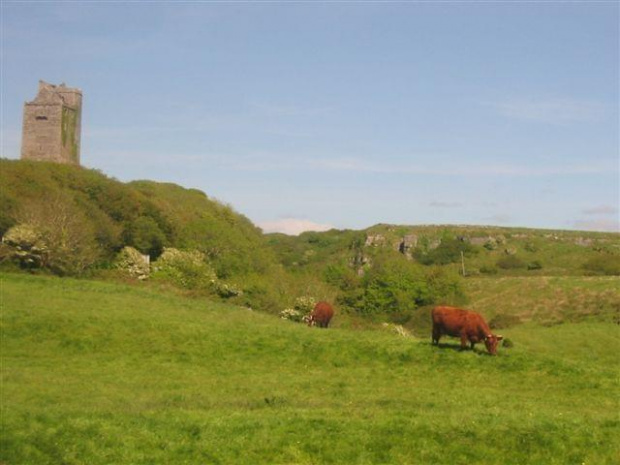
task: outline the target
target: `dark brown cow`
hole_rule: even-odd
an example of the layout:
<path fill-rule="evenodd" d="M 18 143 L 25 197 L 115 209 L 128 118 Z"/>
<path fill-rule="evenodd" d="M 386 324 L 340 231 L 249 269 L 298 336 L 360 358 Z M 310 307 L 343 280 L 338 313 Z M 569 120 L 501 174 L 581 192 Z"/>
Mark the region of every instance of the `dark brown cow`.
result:
<path fill-rule="evenodd" d="M 432 336 L 432 343 L 438 345 L 441 335 L 447 335 L 461 338 L 461 349 L 465 349 L 469 340 L 472 351 L 476 343 L 484 341 L 488 352 L 492 355 L 496 355 L 498 342 L 503 339 L 503 336 L 492 334 L 489 327 L 481 315 L 477 313 L 459 308 L 444 306 L 438 306 L 433 309 L 432 314 L 433 327 Z"/>
<path fill-rule="evenodd" d="M 311 326 L 315 324 L 322 328 L 327 328 L 331 319 L 334 315 L 334 311 L 331 305 L 327 302 L 321 301 L 316 304 L 311 314 L 308 319 L 308 326 Z"/>

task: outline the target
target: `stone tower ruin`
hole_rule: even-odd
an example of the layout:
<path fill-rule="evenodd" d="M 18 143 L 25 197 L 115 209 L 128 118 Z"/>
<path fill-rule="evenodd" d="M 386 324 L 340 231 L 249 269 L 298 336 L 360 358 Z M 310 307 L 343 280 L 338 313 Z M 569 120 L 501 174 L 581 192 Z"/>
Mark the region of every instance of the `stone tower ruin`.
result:
<path fill-rule="evenodd" d="M 80 148 L 82 93 L 79 89 L 66 87 L 64 83 L 59 85 L 50 84 L 39 80 L 39 87 L 37 96 L 33 101 L 25 103 L 24 108 L 21 158 L 25 160 L 33 160 L 72 164 L 80 165 Z"/>

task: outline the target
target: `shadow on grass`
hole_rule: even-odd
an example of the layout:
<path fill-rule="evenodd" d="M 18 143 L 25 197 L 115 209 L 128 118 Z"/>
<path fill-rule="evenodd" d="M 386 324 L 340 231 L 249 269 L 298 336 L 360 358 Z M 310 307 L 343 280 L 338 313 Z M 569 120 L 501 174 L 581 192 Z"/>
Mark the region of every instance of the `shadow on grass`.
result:
<path fill-rule="evenodd" d="M 449 343 L 445 343 L 439 342 L 438 344 L 434 344 L 431 342 L 426 343 L 432 347 L 435 347 L 441 350 L 451 350 L 457 352 L 471 352 L 477 355 L 488 356 L 492 355 L 484 349 L 480 349 L 476 347 L 472 350 L 469 346 L 465 349 L 461 348 L 460 344 Z"/>

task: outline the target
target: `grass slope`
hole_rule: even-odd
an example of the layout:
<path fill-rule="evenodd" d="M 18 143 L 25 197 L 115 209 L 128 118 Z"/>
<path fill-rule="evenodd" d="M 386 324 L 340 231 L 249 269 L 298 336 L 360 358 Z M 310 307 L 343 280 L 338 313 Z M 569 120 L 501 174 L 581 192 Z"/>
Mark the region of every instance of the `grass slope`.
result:
<path fill-rule="evenodd" d="M 464 280 L 464 286 L 470 302 L 469 306 L 483 313 L 488 318 L 499 316 L 511 316 L 516 318 L 515 322 L 525 322 L 534 321 L 545 325 L 588 320 L 620 323 L 620 277 L 590 277 L 568 276 L 557 277 L 535 276 L 529 277 L 471 278 Z"/>
<path fill-rule="evenodd" d="M 438 349 L 426 339 L 402 338 L 388 332 L 312 329 L 239 308 L 160 293 L 154 290 L 106 283 L 2 273 L 2 442 L 0 462 L 9 464 L 212 463 L 339 463 L 562 464 L 571 463 L 616 464 L 620 448 L 618 408 L 618 327 L 614 324 L 589 322 L 548 327 L 520 325 L 505 332 L 516 344 L 493 358 L 478 352 L 458 352 L 455 340 Z"/>

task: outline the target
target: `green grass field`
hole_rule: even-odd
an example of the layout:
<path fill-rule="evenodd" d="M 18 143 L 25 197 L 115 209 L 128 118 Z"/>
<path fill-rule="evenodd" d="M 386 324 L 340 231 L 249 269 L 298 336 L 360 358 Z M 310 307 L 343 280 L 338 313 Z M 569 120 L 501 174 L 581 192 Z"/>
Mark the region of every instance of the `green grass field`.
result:
<path fill-rule="evenodd" d="M 513 349 L 501 348 L 497 357 L 486 356 L 481 350 L 460 352 L 455 339 L 439 348 L 430 345 L 430 338 L 404 338 L 385 331 L 310 328 L 245 309 L 163 293 L 147 287 L 2 273 L 2 436 L 0 463 L 5 464 L 373 464 L 608 464 L 620 462 L 619 329 L 614 323 L 593 319 L 550 326 L 539 325 L 535 320 L 502 331 L 514 344 Z M 480 289 L 473 290 L 474 300 L 483 298 Z"/>
<path fill-rule="evenodd" d="M 620 277 L 615 276 L 603 277 L 566 276 L 557 277 L 534 276 L 524 277 L 469 278 L 464 281 L 466 292 L 470 299 L 470 306 L 490 318 L 499 315 L 508 315 L 516 317 L 523 322 L 533 321 L 545 325 L 550 325 L 564 322 L 600 321 L 620 323 Z"/>

